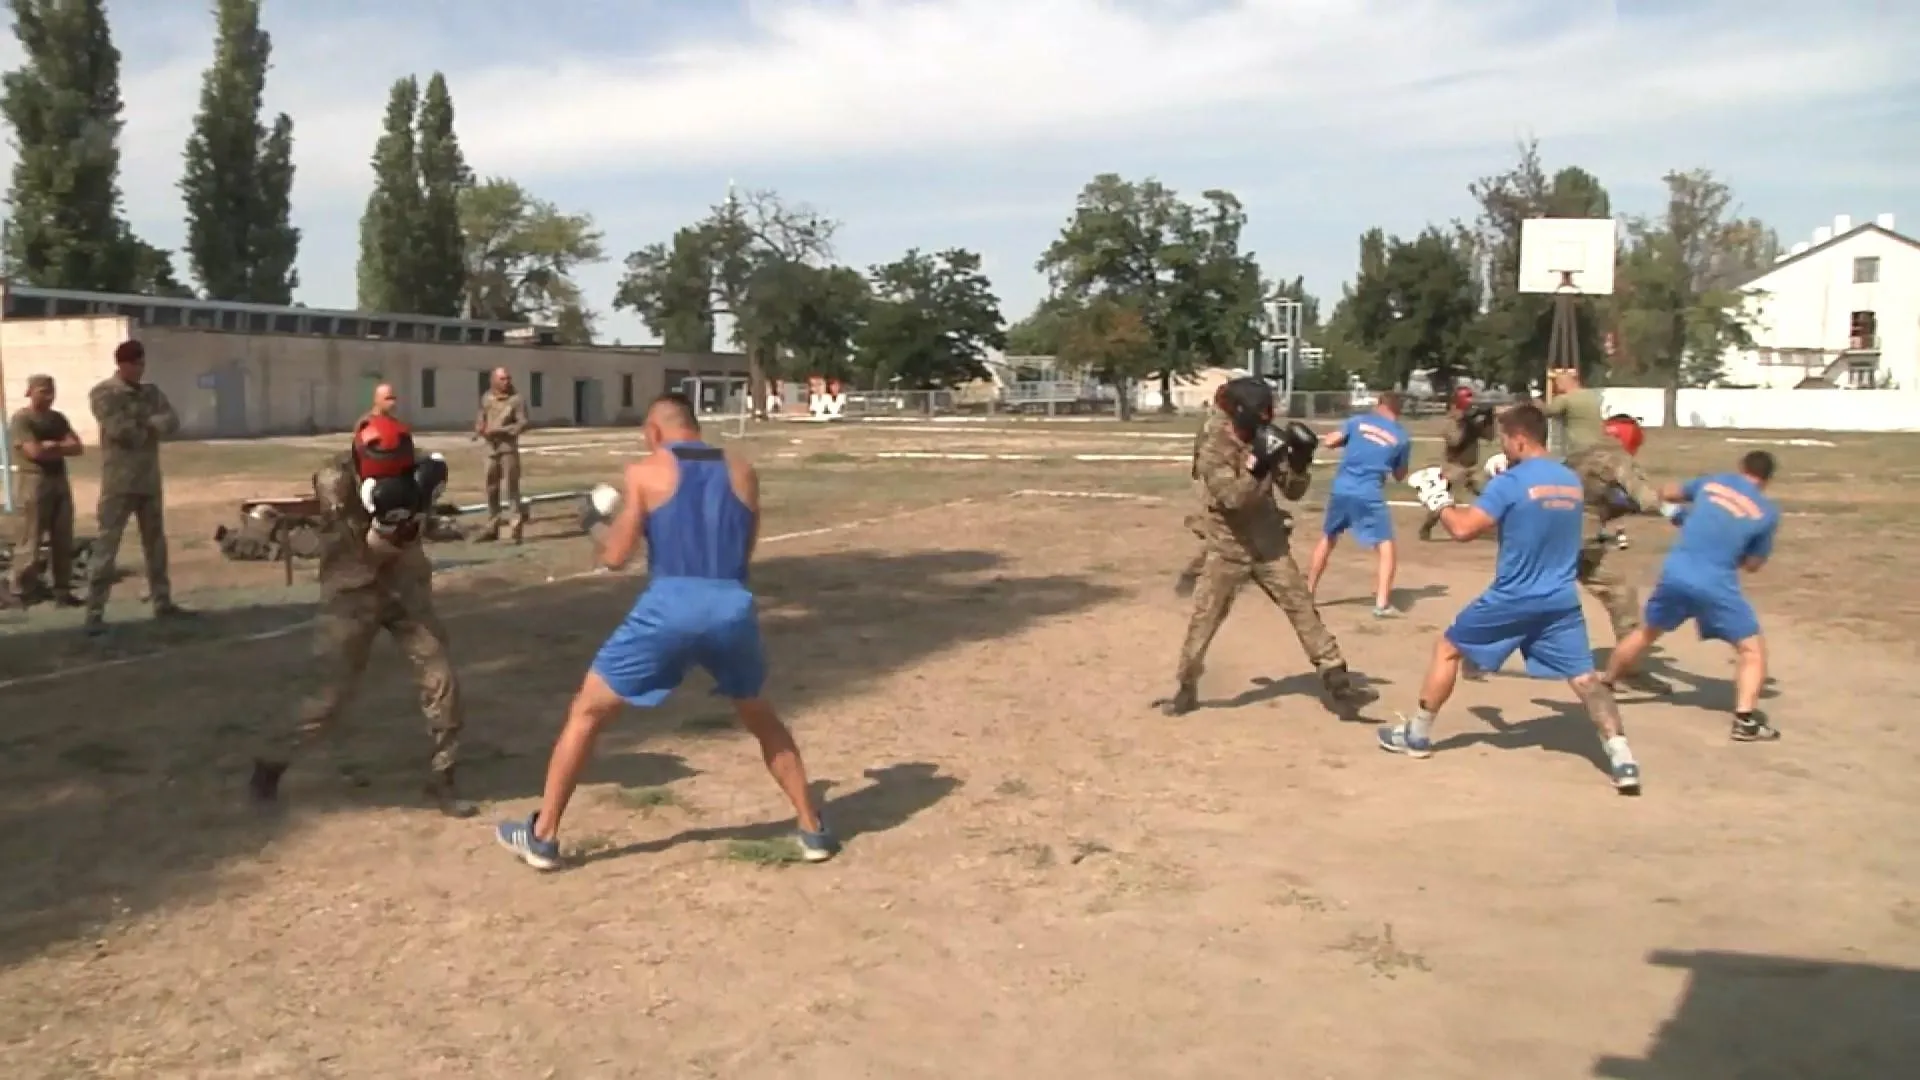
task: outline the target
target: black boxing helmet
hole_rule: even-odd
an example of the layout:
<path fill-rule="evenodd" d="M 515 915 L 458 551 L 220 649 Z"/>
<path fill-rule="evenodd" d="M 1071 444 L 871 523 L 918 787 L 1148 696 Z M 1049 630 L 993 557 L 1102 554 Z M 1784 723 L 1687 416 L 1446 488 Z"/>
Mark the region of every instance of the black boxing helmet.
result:
<path fill-rule="evenodd" d="M 1217 405 L 1231 420 L 1237 432 L 1245 439 L 1250 439 L 1257 428 L 1272 421 L 1275 408 L 1275 396 L 1273 388 L 1265 381 L 1256 377 L 1244 376 L 1227 381 L 1217 391 L 1215 399 Z"/>

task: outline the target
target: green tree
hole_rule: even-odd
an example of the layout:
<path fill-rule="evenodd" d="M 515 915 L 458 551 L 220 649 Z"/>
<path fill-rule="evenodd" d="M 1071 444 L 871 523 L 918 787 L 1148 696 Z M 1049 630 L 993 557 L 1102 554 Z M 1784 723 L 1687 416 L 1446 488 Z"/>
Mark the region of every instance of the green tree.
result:
<path fill-rule="evenodd" d="M 461 210 L 461 193 L 474 185 L 474 176 L 465 161 L 455 131 L 455 111 L 444 74 L 436 72 L 430 77 L 418 110 L 415 156 L 419 173 L 420 206 L 414 237 L 414 272 L 417 291 L 410 311 L 422 314 L 449 316 L 459 315 L 466 290 L 466 258 Z"/>
<path fill-rule="evenodd" d="M 590 344 L 594 314 L 586 308 L 575 275 L 581 266 L 605 261 L 602 235 L 589 215 L 564 213 L 551 203 L 532 197 L 512 180 L 493 178 L 458 189 L 464 265 L 460 275 L 464 291 L 459 311 L 464 317 L 508 321 L 528 321 L 556 327 L 562 340 L 570 344 Z"/>
<path fill-rule="evenodd" d="M 1064 370 L 1089 374 L 1116 390 L 1119 418 L 1126 422 L 1134 416 L 1134 387 L 1159 369 L 1162 355 L 1142 313 L 1122 301 L 1103 294 L 1064 316 L 1064 329 L 1056 359 Z"/>
<path fill-rule="evenodd" d="M 119 74 L 121 54 L 114 44 L 101 0 L 9 0 L 14 32 L 23 52 L 23 66 L 5 75 L 0 110 L 12 127 L 17 152 L 9 194 L 11 209 L 5 254 L 7 276 L 34 286 L 122 293 L 178 288 L 167 251 L 151 247 L 134 236 L 122 215 L 118 139 L 123 126 Z"/>
<path fill-rule="evenodd" d="M 200 104 L 184 153 L 184 170 L 179 185 L 187 210 L 186 256 L 204 295 L 211 299 L 287 305 L 299 281 L 295 270 L 300 234 L 290 223 L 292 180 L 292 120 L 285 114 L 278 115 L 270 130 L 261 123 L 262 98 L 271 55 L 271 37 L 260 27 L 259 0 L 217 0 L 214 58 L 203 77 Z"/>
<path fill-rule="evenodd" d="M 672 246 L 656 244 L 630 254 L 613 306 L 638 312 L 654 334 L 664 336 L 670 326 L 682 333 L 725 317 L 731 320 L 733 343 L 748 354 L 751 396 L 757 415 L 762 415 L 767 375 L 779 373 L 779 358 L 789 350 L 794 327 L 788 316 L 800 308 L 794 296 L 780 294 L 810 287 L 811 277 L 797 268 L 820 268 L 832 259 L 832 240 L 838 224 L 808 207 L 787 205 L 772 191 L 753 191 L 718 204 L 684 239 L 677 235 Z"/>
<path fill-rule="evenodd" d="M 1039 357 L 1058 356 L 1066 336 L 1083 307 L 1073 297 L 1056 294 L 1043 298 L 1027 316 L 1008 327 L 1006 349 L 1010 355 Z"/>
<path fill-rule="evenodd" d="M 1075 306 L 1086 306 L 1094 296 L 1105 295 L 1131 308 L 1144 323 L 1161 354 L 1160 377 L 1163 401 L 1170 402 L 1172 380 L 1206 364 L 1235 364 L 1257 341 L 1261 287 L 1257 264 L 1238 248 L 1246 217 L 1237 199 L 1225 191 L 1206 191 L 1199 208 L 1180 199 L 1176 192 L 1157 181 L 1130 182 L 1110 173 L 1091 180 L 1079 195 L 1073 215 L 1035 266 L 1049 277 L 1053 292 Z"/>
<path fill-rule="evenodd" d="M 802 265 L 792 268 L 801 278 L 783 292 L 791 299 L 791 308 L 781 316 L 788 363 L 782 365 L 786 372 L 847 379 L 856 377 L 856 343 L 871 310 L 871 288 L 866 277 L 848 266 L 815 267 Z"/>
<path fill-rule="evenodd" d="M 915 249 L 894 262 L 873 267 L 869 274 L 872 298 L 862 327 L 856 336 L 857 364 L 873 386 L 896 383 L 919 389 L 945 388 L 988 376 L 985 352 L 1005 346 L 1004 320 L 978 254 L 959 248 L 930 255 Z"/>
<path fill-rule="evenodd" d="M 1379 230 L 1372 230 L 1362 238 L 1362 271 L 1350 295 L 1351 333 L 1372 355 L 1380 384 L 1405 388 L 1415 372 L 1426 371 L 1434 386 L 1450 385 L 1473 350 L 1473 330 L 1478 314 L 1478 287 L 1471 264 L 1455 238 L 1431 227 L 1411 241 L 1383 238 Z"/>
<path fill-rule="evenodd" d="M 374 184 L 361 220 L 358 272 L 358 305 L 361 310 L 396 313 L 417 313 L 421 275 L 414 247 L 424 203 L 416 152 L 415 119 L 420 99 L 417 80 L 406 76 L 392 85 L 383 132 L 373 154 Z"/>
<path fill-rule="evenodd" d="M 1667 204 L 1661 216 L 1628 219 L 1628 245 L 1617 276 L 1620 348 L 1618 363 L 1623 376 L 1666 386 L 1668 424 L 1674 423 L 1677 392 L 1680 387 L 1708 385 L 1720 377 L 1723 354 L 1730 349 L 1751 347 L 1750 312 L 1741 285 L 1769 266 L 1778 248 L 1777 236 L 1757 219 L 1736 217 L 1732 191 L 1705 169 L 1666 174 Z"/>

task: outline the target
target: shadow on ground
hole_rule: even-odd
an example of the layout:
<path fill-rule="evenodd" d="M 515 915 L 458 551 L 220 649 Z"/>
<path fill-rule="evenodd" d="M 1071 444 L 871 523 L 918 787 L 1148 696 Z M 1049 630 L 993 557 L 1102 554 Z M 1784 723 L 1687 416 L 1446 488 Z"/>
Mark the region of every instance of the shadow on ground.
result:
<path fill-rule="evenodd" d="M 1549 710 L 1549 715 L 1517 722 L 1508 721 L 1499 706 L 1474 705 L 1467 711 L 1491 730 L 1455 734 L 1435 742 L 1434 752 L 1485 744 L 1503 750 L 1537 749 L 1564 754 L 1583 760 L 1610 777 L 1610 765 L 1593 724 L 1580 703 L 1535 699 L 1532 704 Z"/>
<path fill-rule="evenodd" d="M 1829 1078 L 1890 1078 L 1920 1074 L 1920 971 L 1883 966 L 1721 952 L 1661 952 L 1650 955 L 1650 964 L 1687 971 L 1687 985 L 1679 1005 L 1643 1058 L 1605 1057 L 1596 1061 L 1592 1075 L 1607 1080 L 1708 1080 L 1715 1077 L 1748 1080 L 1822 1080 Z"/>
<path fill-rule="evenodd" d="M 391 806 L 431 813 L 421 792 L 430 748 L 405 666 L 384 639 L 328 753 L 317 752 L 287 776 L 287 813 L 259 814 L 244 805 L 244 778 L 256 745 L 283 734 L 314 671 L 304 628 L 254 643 L 220 644 L 220 636 L 298 624 L 311 608 L 285 606 L 206 614 L 159 658 L 8 685 L 0 742 L 0 934 L 0 964 L 10 964 L 121 919 L 198 897 L 231 860 L 252 856 L 312 815 Z M 1121 590 L 1075 576 L 1018 576 L 992 551 L 936 551 L 901 554 L 855 550 L 766 560 L 754 569 L 774 672 L 770 692 L 790 714 L 865 686 L 951 647 L 1014 633 L 1036 622 L 1117 599 Z M 636 576 L 611 575 L 558 583 L 478 605 L 469 597 L 445 605 L 468 712 L 461 778 L 476 798 L 505 801 L 538 796 L 552 738 L 593 653 L 624 614 L 643 583 Z M 705 698 L 706 679 L 695 675 L 675 705 L 629 718 L 607 734 L 589 780 L 652 787 L 693 773 L 681 758 L 640 749 L 652 737 L 732 733 L 725 702 Z M 870 773 L 872 783 L 830 801 L 837 826 L 852 832 L 890 828 L 944 796 L 956 783 L 923 763 Z M 30 634 L 5 640 L 4 657 L 33 648 Z"/>

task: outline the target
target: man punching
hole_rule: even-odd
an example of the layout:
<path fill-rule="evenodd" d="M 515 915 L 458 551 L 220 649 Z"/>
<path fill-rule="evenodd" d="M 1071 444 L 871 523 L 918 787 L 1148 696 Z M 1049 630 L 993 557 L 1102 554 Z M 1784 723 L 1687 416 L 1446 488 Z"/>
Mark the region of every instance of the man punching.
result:
<path fill-rule="evenodd" d="M 1322 445 L 1345 450 L 1336 470 L 1323 517 L 1323 534 L 1311 555 L 1307 577 L 1308 591 L 1315 596 L 1335 545 L 1343 534 L 1351 532 L 1361 546 L 1376 550 L 1376 585 L 1373 612 L 1374 618 L 1389 618 L 1399 614 L 1392 606 L 1392 590 L 1397 567 L 1397 553 L 1390 510 L 1385 500 L 1384 485 L 1388 477 L 1403 482 L 1408 472 L 1412 438 L 1400 422 L 1401 402 L 1399 393 L 1386 390 L 1370 412 L 1350 417 L 1340 429 L 1322 438 Z"/>
<path fill-rule="evenodd" d="M 1184 715 L 1198 707 L 1197 687 L 1207 650 L 1242 586 L 1253 581 L 1287 614 L 1306 654 L 1319 672 L 1328 695 L 1343 712 L 1351 712 L 1374 698 L 1354 681 L 1335 640 L 1322 621 L 1289 548 L 1291 517 L 1274 502 L 1276 488 L 1290 500 L 1299 500 L 1309 487 L 1311 461 L 1320 441 L 1306 425 L 1294 421 L 1279 431 L 1272 426 L 1273 390 L 1260 378 L 1242 377 L 1222 385 L 1196 444 L 1192 472 L 1202 507 L 1186 521 L 1202 542 L 1203 550 L 1194 584 L 1194 608 L 1178 662 L 1176 694 L 1158 703 L 1168 716 Z"/>
<path fill-rule="evenodd" d="M 1484 487 L 1486 475 L 1480 468 L 1480 447 L 1493 433 L 1494 406 L 1490 404 L 1473 404 L 1473 390 L 1463 386 L 1456 388 L 1448 413 L 1448 426 L 1443 437 L 1443 457 L 1441 476 L 1448 486 L 1449 494 L 1457 501 L 1464 502 L 1478 496 Z M 1418 532 L 1421 541 L 1430 541 L 1439 522 L 1438 513 L 1430 513 Z"/>
<path fill-rule="evenodd" d="M 1629 444 L 1603 434 L 1599 441 L 1572 452 L 1565 462 L 1580 478 L 1583 486 L 1586 530 L 1578 567 L 1578 580 L 1606 609 L 1616 643 L 1624 640 L 1642 624 L 1638 591 L 1607 559 L 1610 552 L 1617 550 L 1616 521 L 1634 514 L 1671 514 L 1675 508 L 1663 505 L 1658 490 L 1639 467 L 1633 454 L 1638 450 L 1638 439 Z M 1671 693 L 1671 687 L 1663 680 L 1641 671 L 1622 672 L 1619 685 L 1652 695 Z"/>
<path fill-rule="evenodd" d="M 312 478 L 320 515 L 320 605 L 315 632 L 318 685 L 301 704 L 293 732 L 256 758 L 251 783 L 252 795 L 266 803 L 277 799 L 280 780 L 292 760 L 330 730 L 357 688 L 376 635 L 387 630 L 413 667 L 421 706 L 433 744 L 428 792 L 443 812 L 456 817 L 472 816 L 475 807 L 457 797 L 454 770 L 462 717 L 457 680 L 449 658 L 447 635 L 433 608 L 431 564 L 422 546 L 422 534 L 447 479 L 447 467 L 440 455 L 417 456 L 409 427 L 389 414 L 362 418 L 349 449 L 328 462 Z"/>

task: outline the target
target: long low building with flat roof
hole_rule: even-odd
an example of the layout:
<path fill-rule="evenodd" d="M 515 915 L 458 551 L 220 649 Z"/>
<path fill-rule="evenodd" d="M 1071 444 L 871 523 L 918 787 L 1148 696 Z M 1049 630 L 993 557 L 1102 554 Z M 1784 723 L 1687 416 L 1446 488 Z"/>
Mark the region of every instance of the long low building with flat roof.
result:
<path fill-rule="evenodd" d="M 5 315 L 0 324 L 0 407 L 9 413 L 20 405 L 29 376 L 43 374 L 56 378 L 63 408 L 84 440 L 97 441 L 97 428 L 84 401 L 89 388 L 113 373 L 112 350 L 122 341 L 137 337 L 148 349 L 148 379 L 160 387 L 180 413 L 185 438 L 234 438 L 347 430 L 367 408 L 374 385 L 393 383 L 408 421 L 422 430 L 456 430 L 471 427 L 489 374 L 497 366 L 511 372 L 536 425 L 610 426 L 637 423 L 649 399 L 693 379 L 704 409 L 737 413 L 747 374 L 747 358 L 739 353 L 670 354 L 657 347 L 559 345 L 551 328 L 530 324 L 33 288 L 0 282 Z"/>

